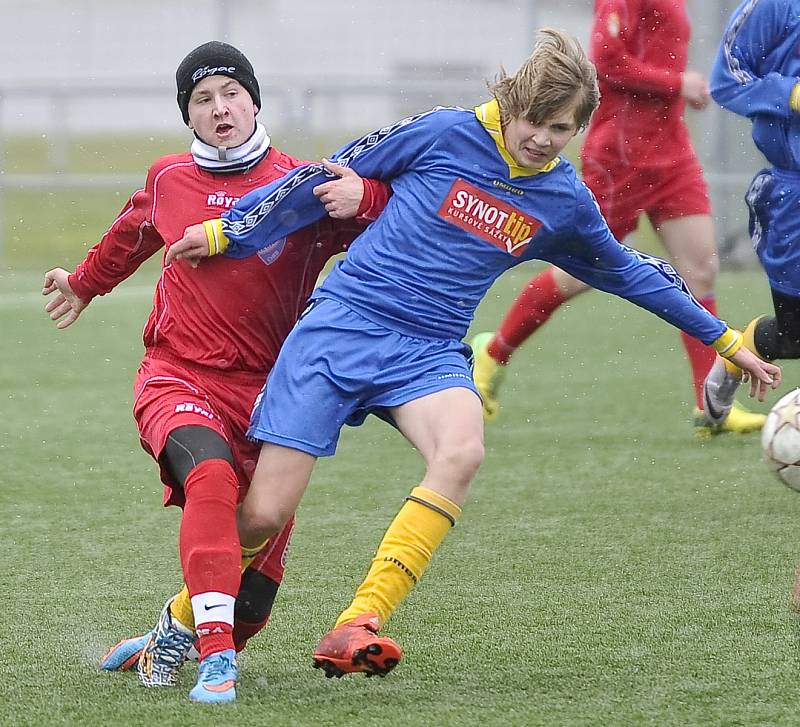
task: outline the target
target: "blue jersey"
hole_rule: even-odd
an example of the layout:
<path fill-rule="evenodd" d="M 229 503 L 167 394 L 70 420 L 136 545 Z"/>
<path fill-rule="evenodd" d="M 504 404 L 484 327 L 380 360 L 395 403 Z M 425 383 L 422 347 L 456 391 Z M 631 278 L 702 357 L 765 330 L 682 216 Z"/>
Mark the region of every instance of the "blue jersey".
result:
<path fill-rule="evenodd" d="M 800 0 L 746 0 L 734 12 L 725 31 L 711 74 L 711 92 L 715 101 L 728 110 L 751 119 L 753 138 L 757 147 L 774 167 L 794 171 L 800 170 L 800 115 L 789 105 L 792 92 L 800 77 Z"/>
<path fill-rule="evenodd" d="M 754 143 L 772 165 L 772 169 L 761 171 L 753 181 L 745 197 L 750 213 L 750 232 L 755 250 L 773 289 L 790 296 L 800 297 L 800 222 L 796 211 L 800 202 L 800 115 L 795 109 L 800 108 L 797 87 L 800 76 L 800 0 L 746 0 L 732 14 L 715 61 L 711 79 L 712 96 L 720 105 L 751 120 Z"/>
<path fill-rule="evenodd" d="M 620 244 L 610 232 L 593 197 L 567 161 L 558 158 L 538 172 L 518 167 L 504 145 L 496 100 L 472 110 L 440 107 L 378 130 L 342 148 L 332 158 L 363 176 L 391 181 L 393 194 L 382 215 L 360 235 L 343 261 L 339 262 L 314 296 L 337 300 L 371 321 L 411 337 L 461 339 L 467 331 L 477 305 L 500 274 L 525 260 L 540 259 L 553 263 L 596 288 L 625 297 L 708 344 L 717 339 L 727 328 L 693 298 L 670 265 Z M 328 179 L 318 164 L 295 169 L 280 181 L 250 193 L 223 215 L 223 230 L 231 242 L 226 254 L 241 258 L 327 214 L 311 190 Z"/>

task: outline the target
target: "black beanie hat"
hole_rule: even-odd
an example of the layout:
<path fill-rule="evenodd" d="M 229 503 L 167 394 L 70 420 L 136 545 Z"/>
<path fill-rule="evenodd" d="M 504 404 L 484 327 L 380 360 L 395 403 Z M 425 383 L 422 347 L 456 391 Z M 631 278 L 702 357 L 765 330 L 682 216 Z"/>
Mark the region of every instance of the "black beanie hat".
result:
<path fill-rule="evenodd" d="M 196 48 L 187 55 L 180 64 L 176 73 L 177 101 L 185 123 L 189 125 L 188 104 L 194 86 L 205 77 L 213 75 L 225 75 L 237 80 L 249 93 L 255 105 L 260 109 L 261 105 L 259 85 L 250 62 L 237 48 L 219 41 L 210 41 Z"/>

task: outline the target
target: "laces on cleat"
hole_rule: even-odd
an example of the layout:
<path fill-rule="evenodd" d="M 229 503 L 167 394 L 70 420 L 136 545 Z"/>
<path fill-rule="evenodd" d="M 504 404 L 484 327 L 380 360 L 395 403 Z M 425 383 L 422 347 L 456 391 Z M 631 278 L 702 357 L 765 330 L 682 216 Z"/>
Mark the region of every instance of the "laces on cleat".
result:
<path fill-rule="evenodd" d="M 170 607 L 171 599 L 163 607 L 158 621 L 140 655 L 138 665 L 140 681 L 147 687 L 170 686 L 176 682 L 178 673 L 195 641 L 195 635 L 172 618 Z"/>

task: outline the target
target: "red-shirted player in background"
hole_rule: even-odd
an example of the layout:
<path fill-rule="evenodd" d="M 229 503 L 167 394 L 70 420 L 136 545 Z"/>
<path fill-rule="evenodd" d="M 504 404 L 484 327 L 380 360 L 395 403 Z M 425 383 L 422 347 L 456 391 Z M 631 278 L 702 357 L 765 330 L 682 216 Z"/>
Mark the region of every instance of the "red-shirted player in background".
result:
<path fill-rule="evenodd" d="M 590 52 L 598 72 L 602 100 L 590 123 L 581 153 L 583 178 L 596 197 L 614 235 L 622 241 L 636 229 L 640 214 L 647 214 L 673 264 L 699 302 L 716 315 L 714 287 L 719 266 L 707 186 L 683 117 L 686 102 L 694 109 L 704 109 L 711 100 L 706 79 L 698 72 L 686 70 L 690 27 L 684 0 L 596 0 Z M 589 289 L 585 284 L 554 266 L 528 281 L 495 333 L 481 333 L 472 340 L 475 357 L 474 379 L 483 397 L 485 418 L 490 421 L 498 415 L 498 391 L 513 353 L 563 302 Z M 702 384 L 716 357 L 713 349 L 681 333 L 692 372 L 696 405 L 695 424 L 702 433 L 725 431 L 747 432 L 760 429 L 765 417 L 735 406 L 723 422 L 715 427 L 703 417 Z"/>
<path fill-rule="evenodd" d="M 198 681 L 189 698 L 206 703 L 235 699 L 236 651 L 266 624 L 283 572 L 283 562 L 293 522 L 261 549 L 240 550 L 235 511 L 248 486 L 261 447 L 245 438 L 251 409 L 284 340 L 303 309 L 325 263 L 345 247 L 384 207 L 390 191 L 383 184 L 358 177 L 353 171 L 329 165 L 340 178 L 316 188 L 332 217 L 266 247 L 258 255 L 240 260 L 218 256 L 194 270 L 183 262 L 164 267 L 155 291 L 153 308 L 144 330 L 145 354 L 134 384 L 134 414 L 144 449 L 159 462 L 166 503 L 183 507 L 179 538 L 181 566 L 188 589 L 165 605 L 154 630 L 145 636 L 123 640 L 104 657 L 101 667 L 112 671 L 137 664 L 140 678 L 148 687 L 172 684 L 196 637 L 201 661 Z M 178 103 L 185 122 L 196 134 L 190 152 L 160 158 L 149 171 L 144 188 L 136 191 L 108 231 L 72 274 L 58 267 L 46 273 L 43 294 L 58 293 L 45 307 L 60 329 L 71 325 L 95 296 L 106 294 L 135 271 L 146 259 L 180 239 L 188 226 L 218 216 L 245 194 L 283 176 L 301 162 L 273 148 L 264 126 L 255 120 L 261 104 L 259 87 L 248 59 L 232 46 L 214 41 L 198 47 L 184 59 L 177 70 Z"/>

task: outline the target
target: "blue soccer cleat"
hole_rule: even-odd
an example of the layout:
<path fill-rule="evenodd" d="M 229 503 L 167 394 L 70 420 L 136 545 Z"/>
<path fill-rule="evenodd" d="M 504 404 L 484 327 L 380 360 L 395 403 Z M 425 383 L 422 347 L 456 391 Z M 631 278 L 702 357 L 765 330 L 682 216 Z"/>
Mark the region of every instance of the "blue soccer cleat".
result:
<path fill-rule="evenodd" d="M 125 671 L 136 668 L 142 650 L 147 643 L 150 637 L 150 633 L 141 636 L 124 639 L 119 642 L 110 648 L 102 658 L 100 662 L 100 669 L 108 671 Z"/>
<path fill-rule="evenodd" d="M 144 685 L 150 687 L 169 686 L 175 683 L 179 670 L 186 660 L 195 641 L 195 634 L 175 619 L 170 612 L 171 599 L 163 607 L 155 628 L 151 631 L 145 644 L 142 648 L 138 664 L 138 672 L 140 680 Z"/>
<path fill-rule="evenodd" d="M 198 703 L 223 703 L 235 701 L 236 696 L 235 687 L 238 675 L 238 669 L 236 661 L 236 653 L 232 648 L 209 655 L 204 659 L 200 663 L 197 683 L 189 693 L 190 700 Z"/>

